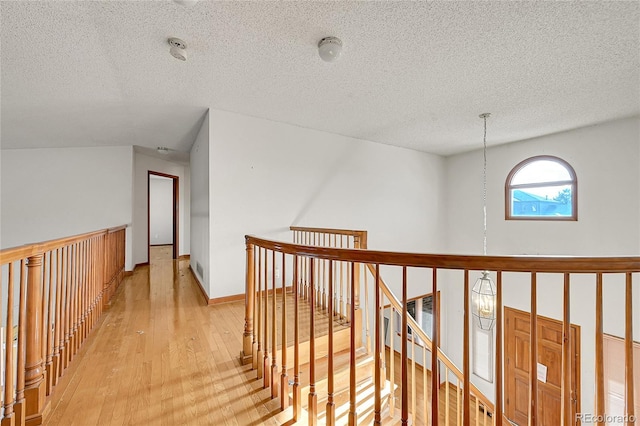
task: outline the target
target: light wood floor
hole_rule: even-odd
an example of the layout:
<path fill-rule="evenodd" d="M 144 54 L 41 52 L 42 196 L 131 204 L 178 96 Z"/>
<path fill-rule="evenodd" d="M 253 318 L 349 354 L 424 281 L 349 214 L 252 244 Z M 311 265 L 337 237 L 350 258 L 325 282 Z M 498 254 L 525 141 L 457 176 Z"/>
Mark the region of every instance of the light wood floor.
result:
<path fill-rule="evenodd" d="M 111 307 L 107 310 L 56 388 L 51 401 L 51 409 L 46 421 L 49 425 L 240 425 L 279 424 L 273 417 L 279 413 L 279 402 L 270 399 L 270 390 L 263 390 L 249 366 L 241 366 L 238 362 L 243 324 L 243 301 L 210 307 L 205 305 L 188 268 L 188 260 L 175 262 L 152 248 L 151 265 L 140 268 L 122 284 Z"/>

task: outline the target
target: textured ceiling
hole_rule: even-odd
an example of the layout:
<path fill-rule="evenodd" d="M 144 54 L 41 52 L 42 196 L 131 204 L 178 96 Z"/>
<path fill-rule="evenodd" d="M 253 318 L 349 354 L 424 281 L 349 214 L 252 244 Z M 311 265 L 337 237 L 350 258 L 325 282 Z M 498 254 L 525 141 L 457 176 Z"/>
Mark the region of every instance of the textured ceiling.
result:
<path fill-rule="evenodd" d="M 166 146 L 179 151 L 189 151 L 207 107 L 237 112 L 330 132 L 445 155 L 481 147 L 482 112 L 493 112 L 489 122 L 489 144 L 505 143 L 640 114 L 640 2 L 309 2 L 200 2 L 190 8 L 168 1 L 4 1 L 0 2 L 2 148 L 102 145 Z M 327 34 L 343 39 L 343 56 L 335 63 L 323 63 L 317 55 L 316 42 Z M 188 62 L 180 62 L 168 55 L 168 36 L 180 37 L 188 44 Z"/>

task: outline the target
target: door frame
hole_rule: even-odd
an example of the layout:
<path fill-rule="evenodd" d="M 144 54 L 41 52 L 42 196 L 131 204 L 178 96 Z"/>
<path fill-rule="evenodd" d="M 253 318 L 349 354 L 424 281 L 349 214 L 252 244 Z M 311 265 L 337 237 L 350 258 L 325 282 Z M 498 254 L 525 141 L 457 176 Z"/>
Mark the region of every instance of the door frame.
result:
<path fill-rule="evenodd" d="M 173 188 L 172 193 L 172 206 L 173 204 L 172 213 L 172 224 L 173 250 L 172 257 L 174 259 L 178 259 L 179 249 L 179 177 L 174 175 L 148 170 L 147 183 L 147 262 L 150 262 L 150 183 L 151 175 L 172 179 Z"/>
<path fill-rule="evenodd" d="M 570 327 L 575 337 L 575 347 L 576 353 L 572 355 L 575 362 L 573 370 L 576 374 L 575 381 L 575 413 L 581 413 L 581 326 L 571 323 Z M 517 315 L 526 315 L 530 321 L 532 313 L 507 306 L 503 306 L 504 311 L 503 316 L 506 326 L 506 321 L 508 316 L 507 312 L 510 311 L 512 316 Z M 503 388 L 507 390 L 507 384 L 510 379 L 508 369 L 505 364 L 503 379 Z M 508 331 L 505 326 L 503 334 L 505 342 L 503 345 L 503 359 L 506 363 L 507 353 L 506 340 Z M 541 319 L 558 324 L 562 327 L 563 322 L 553 318 L 537 315 L 538 320 Z M 575 418 L 575 424 L 580 425 L 581 423 L 579 419 Z M 506 410 L 506 400 L 503 406 L 505 410 L 505 416 L 508 417 Z M 529 339 L 531 335 L 529 330 Z M 529 326 L 531 329 L 531 321 Z"/>

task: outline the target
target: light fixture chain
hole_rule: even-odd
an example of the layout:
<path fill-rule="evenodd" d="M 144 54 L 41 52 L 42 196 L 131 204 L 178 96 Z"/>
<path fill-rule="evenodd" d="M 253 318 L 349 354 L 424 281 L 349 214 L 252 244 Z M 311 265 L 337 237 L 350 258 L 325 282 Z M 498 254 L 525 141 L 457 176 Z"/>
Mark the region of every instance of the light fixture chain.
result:
<path fill-rule="evenodd" d="M 486 142 L 487 128 L 487 118 L 489 114 L 481 114 L 484 121 L 483 153 L 483 232 L 484 230 L 483 239 L 483 255 L 487 256 L 487 146 Z"/>

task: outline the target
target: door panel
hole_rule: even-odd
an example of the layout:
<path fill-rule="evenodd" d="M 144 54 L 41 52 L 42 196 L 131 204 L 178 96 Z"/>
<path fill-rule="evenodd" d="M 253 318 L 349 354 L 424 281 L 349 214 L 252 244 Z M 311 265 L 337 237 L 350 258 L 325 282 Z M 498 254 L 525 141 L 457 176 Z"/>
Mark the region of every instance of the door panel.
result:
<path fill-rule="evenodd" d="M 530 314 L 525 312 L 505 307 L 505 411 L 508 418 L 517 424 L 523 426 L 528 424 L 530 399 L 529 394 L 530 340 Z M 547 367 L 546 382 L 538 380 L 538 417 L 540 426 L 558 426 L 561 422 L 562 339 L 562 322 L 548 318 L 539 316 L 537 320 L 538 352 L 538 363 Z M 572 349 L 575 360 L 572 371 L 572 398 L 574 402 L 572 409 L 574 413 L 578 412 L 579 366 L 579 328 L 571 324 L 571 333 Z"/>

